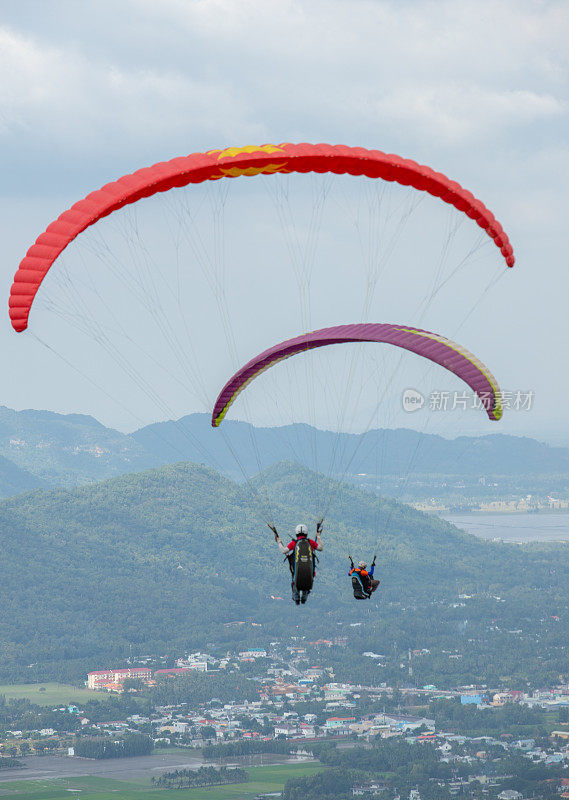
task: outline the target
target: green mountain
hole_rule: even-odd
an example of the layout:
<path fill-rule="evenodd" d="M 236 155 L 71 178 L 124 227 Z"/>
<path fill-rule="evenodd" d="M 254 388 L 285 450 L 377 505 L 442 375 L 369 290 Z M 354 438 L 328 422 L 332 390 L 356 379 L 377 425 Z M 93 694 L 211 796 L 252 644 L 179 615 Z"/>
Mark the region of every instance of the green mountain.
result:
<path fill-rule="evenodd" d="M 0 406 L 0 454 L 21 468 L 33 474 L 46 485 L 71 487 L 146 468 L 155 464 L 151 457 L 130 437 L 104 426 L 92 417 L 78 414 L 59 414 L 52 412 L 31 410 L 17 411 Z"/>
<path fill-rule="evenodd" d="M 44 678 L 77 679 L 89 669 L 101 668 L 130 656 L 181 654 L 191 648 L 251 644 L 298 631 L 315 638 L 353 632 L 357 639 L 353 655 L 364 679 L 374 665 L 361 658 L 362 649 L 375 649 L 393 656 L 385 675 L 400 678 L 399 654 L 417 646 L 432 651 L 423 662 L 423 682 L 433 682 L 433 671 L 444 681 L 477 674 L 497 677 L 524 674 L 531 668 L 538 678 L 567 670 L 563 646 L 569 627 L 566 587 L 569 576 L 569 549 L 561 545 L 519 547 L 478 540 L 437 519 L 347 485 L 336 485 L 325 528 L 325 550 L 321 555 L 315 589 L 306 607 L 297 608 L 289 600 L 289 576 L 253 496 L 269 496 L 275 521 L 285 537 L 298 521 L 315 522 L 315 476 L 304 468 L 288 463 L 273 466 L 250 487 L 237 484 L 204 466 L 181 463 L 70 490 L 36 491 L 0 502 L 0 601 L 5 611 L 0 620 L 0 681 Z M 381 592 L 370 602 L 354 602 L 347 576 L 347 553 L 368 559 L 377 547 Z M 525 632 L 513 651 L 511 629 Z M 445 652 L 454 652 L 461 646 L 460 660 L 449 661 Z M 347 665 L 339 659 L 337 672 L 340 676 Z"/>

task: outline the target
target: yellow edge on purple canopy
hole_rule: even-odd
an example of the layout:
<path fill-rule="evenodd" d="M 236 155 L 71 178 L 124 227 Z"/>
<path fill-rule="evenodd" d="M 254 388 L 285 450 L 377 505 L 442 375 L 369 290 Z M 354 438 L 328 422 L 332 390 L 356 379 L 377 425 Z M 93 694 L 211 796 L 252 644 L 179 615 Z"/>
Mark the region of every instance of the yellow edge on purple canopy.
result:
<path fill-rule="evenodd" d="M 213 427 L 219 427 L 229 409 L 238 396 L 249 384 L 252 380 L 277 363 L 293 355 L 292 353 L 277 358 L 265 365 L 254 373 L 235 391 L 214 421 Z"/>
<path fill-rule="evenodd" d="M 402 330 L 419 335 L 425 338 L 433 339 L 445 344 L 451 349 L 457 352 L 469 361 L 486 377 L 494 392 L 495 402 L 492 412 L 497 422 L 502 417 L 503 411 L 500 396 L 501 392 L 497 381 L 493 375 L 483 363 L 467 350 L 456 343 L 452 342 L 444 337 L 426 332 L 408 328 L 400 328 Z"/>

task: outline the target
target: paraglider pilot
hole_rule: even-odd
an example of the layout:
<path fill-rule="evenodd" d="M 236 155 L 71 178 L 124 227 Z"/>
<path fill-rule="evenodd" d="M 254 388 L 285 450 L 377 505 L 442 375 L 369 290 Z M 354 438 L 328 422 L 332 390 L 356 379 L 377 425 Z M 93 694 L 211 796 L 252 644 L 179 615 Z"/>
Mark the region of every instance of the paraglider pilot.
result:
<path fill-rule="evenodd" d="M 360 599 L 369 598 L 376 590 L 380 584 L 380 580 L 373 578 L 376 560 L 375 555 L 369 570 L 365 561 L 360 561 L 356 567 L 350 556 L 350 569 L 348 574 L 352 579 L 352 583 L 354 590 L 354 595 L 356 599 Z"/>
<path fill-rule="evenodd" d="M 288 544 L 284 545 L 275 527 L 271 525 L 268 526 L 274 533 L 277 545 L 288 561 L 292 576 L 291 587 L 293 600 L 296 604 L 305 603 L 312 587 L 314 572 L 315 552 L 324 550 L 321 538 L 323 525 L 323 519 L 317 523 L 315 539 L 309 539 L 307 526 L 303 524 L 296 525 L 295 536 Z"/>

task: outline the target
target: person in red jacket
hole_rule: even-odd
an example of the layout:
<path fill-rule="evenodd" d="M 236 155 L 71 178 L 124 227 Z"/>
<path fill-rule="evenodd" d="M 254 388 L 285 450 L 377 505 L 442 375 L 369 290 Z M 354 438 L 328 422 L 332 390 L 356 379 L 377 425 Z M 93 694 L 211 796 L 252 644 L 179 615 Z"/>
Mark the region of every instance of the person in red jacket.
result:
<path fill-rule="evenodd" d="M 295 530 L 295 538 L 290 541 L 287 545 L 284 545 L 275 527 L 271 525 L 269 525 L 275 536 L 275 540 L 281 552 L 287 557 L 292 574 L 294 575 L 294 563 L 295 547 L 300 540 L 308 538 L 308 530 L 307 526 L 303 524 L 298 524 Z M 321 519 L 317 524 L 315 539 L 308 539 L 312 552 L 323 551 L 323 545 L 321 539 L 323 523 Z M 292 595 L 293 599 L 296 604 L 305 603 L 311 590 L 300 591 L 295 587 L 294 578 L 291 583 Z"/>

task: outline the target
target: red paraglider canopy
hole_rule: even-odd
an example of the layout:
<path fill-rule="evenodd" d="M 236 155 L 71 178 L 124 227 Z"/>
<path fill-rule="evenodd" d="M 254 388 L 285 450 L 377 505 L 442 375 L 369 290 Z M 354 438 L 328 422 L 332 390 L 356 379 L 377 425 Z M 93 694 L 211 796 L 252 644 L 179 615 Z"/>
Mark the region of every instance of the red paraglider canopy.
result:
<path fill-rule="evenodd" d="M 495 242 L 510 268 L 514 265 L 513 249 L 505 232 L 490 210 L 462 186 L 428 167 L 398 156 L 377 151 L 341 145 L 286 144 L 236 147 L 193 154 L 153 165 L 121 178 L 90 194 L 59 216 L 38 238 L 19 265 L 10 293 L 10 316 L 14 329 L 19 332 L 26 329 L 31 306 L 41 283 L 54 262 L 66 247 L 82 232 L 102 218 L 123 207 L 160 192 L 210 180 L 278 173 L 334 173 L 377 178 L 409 186 L 437 197 L 473 219 Z"/>

